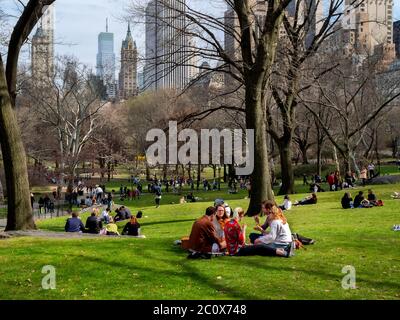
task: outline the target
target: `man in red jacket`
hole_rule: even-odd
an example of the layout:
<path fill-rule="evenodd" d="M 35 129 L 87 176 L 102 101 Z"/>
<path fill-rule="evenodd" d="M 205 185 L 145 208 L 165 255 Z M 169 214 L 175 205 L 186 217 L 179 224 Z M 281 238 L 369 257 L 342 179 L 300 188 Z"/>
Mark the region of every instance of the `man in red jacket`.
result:
<path fill-rule="evenodd" d="M 334 172 L 331 172 L 327 179 L 327 181 L 330 187 L 330 191 L 336 191 L 333 188 L 333 187 L 335 184 L 335 176 Z"/>

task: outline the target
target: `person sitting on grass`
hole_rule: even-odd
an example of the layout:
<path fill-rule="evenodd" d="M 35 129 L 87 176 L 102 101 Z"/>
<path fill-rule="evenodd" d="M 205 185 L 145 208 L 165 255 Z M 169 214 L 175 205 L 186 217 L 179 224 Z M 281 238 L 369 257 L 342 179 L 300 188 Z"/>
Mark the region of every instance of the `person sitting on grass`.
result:
<path fill-rule="evenodd" d="M 297 206 L 302 205 L 310 205 L 317 204 L 317 197 L 316 193 L 312 193 L 310 196 L 300 201 L 294 203 L 296 204 L 293 205 Z"/>
<path fill-rule="evenodd" d="M 85 231 L 85 227 L 82 222 L 80 218 L 79 219 L 79 214 L 76 212 L 72 212 L 72 217 L 66 220 L 65 231 L 74 233 L 77 232 L 83 232 Z"/>
<path fill-rule="evenodd" d="M 241 221 L 245 213 L 243 209 L 239 207 L 234 210 L 231 219 L 225 224 L 224 231 L 227 248 L 229 255 L 235 255 L 241 247 L 245 246 L 245 231 L 247 227 L 246 225 L 240 226 L 239 222 Z"/>
<path fill-rule="evenodd" d="M 348 192 L 346 192 L 343 197 L 341 201 L 342 207 L 344 209 L 348 209 L 353 208 L 353 200 L 350 193 Z"/>
<path fill-rule="evenodd" d="M 108 208 L 106 208 L 101 214 L 100 220 L 106 224 L 108 224 L 109 223 L 111 210 Z"/>
<path fill-rule="evenodd" d="M 91 207 L 92 205 L 92 201 L 90 197 L 88 196 L 87 195 L 85 202 L 85 206 L 87 207 Z"/>
<path fill-rule="evenodd" d="M 140 235 L 140 225 L 137 218 L 134 216 L 132 216 L 130 220 L 125 226 L 122 232 L 123 235 L 135 236 L 136 237 Z"/>
<path fill-rule="evenodd" d="M 196 258 L 198 257 L 211 258 L 211 253 L 218 252 L 226 247 L 226 243 L 219 238 L 216 233 L 213 222 L 215 217 L 216 211 L 216 207 L 207 208 L 204 216 L 199 219 L 193 224 L 190 236 L 189 235 L 188 247 L 192 252 L 187 258 Z"/>
<path fill-rule="evenodd" d="M 192 192 L 188 194 L 186 198 L 187 201 L 190 202 L 196 202 L 196 198 L 194 196 Z"/>
<path fill-rule="evenodd" d="M 122 208 L 124 207 L 121 207 L 115 210 L 116 214 L 117 213 L 114 218 L 114 220 L 115 222 L 127 220 L 126 215 L 126 211 Z"/>
<path fill-rule="evenodd" d="M 265 201 L 262 203 L 263 211 L 266 211 L 268 221 L 270 228 L 270 232 L 266 232 L 263 230 L 263 235 L 255 240 L 253 245 L 246 246 L 239 249 L 237 253 L 238 256 L 260 255 L 265 256 L 272 256 L 289 257 L 293 255 L 294 246 L 293 243 L 292 234 L 288 222 L 281 209 L 276 206 L 274 202 L 270 201 Z M 260 226 L 259 231 L 263 229 Z"/>
<path fill-rule="evenodd" d="M 220 205 L 216 206 L 216 214 L 213 221 L 214 227 L 219 238 L 224 239 L 225 235 L 224 233 L 224 229 L 225 223 L 229 220 L 229 216 L 227 215 L 225 206 L 223 205 Z"/>
<path fill-rule="evenodd" d="M 101 221 L 98 217 L 98 212 L 95 210 L 93 210 L 90 217 L 87 218 L 85 228 L 86 226 L 86 233 L 95 234 L 99 234 L 103 226 Z"/>
<path fill-rule="evenodd" d="M 359 191 L 358 195 L 355 197 L 353 206 L 355 207 L 353 208 L 359 208 L 361 204 L 361 202 L 365 199 L 363 193 L 363 191 Z"/>
<path fill-rule="evenodd" d="M 368 190 L 368 194 L 367 198 L 370 203 L 370 204 L 375 205 L 376 205 L 377 201 L 377 196 L 374 194 L 372 189 L 370 189 Z"/>
<path fill-rule="evenodd" d="M 266 235 L 266 231 L 269 226 L 269 224 L 268 215 L 266 215 L 266 219 L 263 225 L 260 225 L 260 220 L 258 214 L 254 216 L 254 219 L 256 223 L 256 227 L 254 227 L 254 230 L 262 232 L 260 233 L 251 233 L 249 236 L 250 241 L 253 245 L 255 241 L 255 240 L 264 235 L 265 233 Z M 257 212 L 261 211 L 260 210 L 265 214 L 267 213 L 267 209 L 268 210 L 264 205 L 261 205 L 261 209 L 256 211 Z"/>
<path fill-rule="evenodd" d="M 106 235 L 120 235 L 118 231 L 118 227 L 114 222 L 113 218 L 111 217 L 110 216 L 110 220 L 109 224 L 107 224 L 105 228 L 106 228 Z"/>
<path fill-rule="evenodd" d="M 284 211 L 287 210 L 291 210 L 292 206 L 292 201 L 291 203 L 290 199 L 288 195 L 285 195 L 284 199 L 284 203 L 280 206 L 279 207 L 280 209 Z"/>

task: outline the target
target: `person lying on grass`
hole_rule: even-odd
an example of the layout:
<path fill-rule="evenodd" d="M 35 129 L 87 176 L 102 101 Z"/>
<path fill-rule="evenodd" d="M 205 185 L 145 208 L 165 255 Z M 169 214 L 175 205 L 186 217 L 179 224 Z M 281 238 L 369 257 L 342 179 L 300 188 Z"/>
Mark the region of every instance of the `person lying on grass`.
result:
<path fill-rule="evenodd" d="M 254 245 L 245 246 L 238 249 L 236 256 L 260 255 L 265 256 L 272 256 L 289 257 L 293 255 L 293 251 L 294 249 L 292 235 L 288 222 L 281 209 L 276 206 L 274 202 L 270 201 L 264 201 L 262 204 L 262 209 L 267 215 L 267 222 L 270 227 L 270 232 L 267 233 L 261 226 L 257 225 L 256 229 L 264 232 L 254 241 Z"/>
<path fill-rule="evenodd" d="M 400 199 L 400 192 L 394 192 L 392 196 L 391 194 L 391 198 L 396 199 Z"/>
<path fill-rule="evenodd" d="M 226 248 L 226 243 L 222 239 L 218 237 L 213 223 L 216 213 L 215 206 L 207 208 L 204 216 L 199 219 L 193 224 L 191 232 L 189 239 L 188 248 L 192 251 L 196 253 L 205 254 L 209 254 L 213 252 L 217 252 L 221 251 Z"/>
<path fill-rule="evenodd" d="M 304 199 L 300 201 L 296 201 L 294 204 L 295 206 L 304 205 L 308 205 L 317 204 L 317 197 L 316 193 L 312 193 L 311 195 Z"/>

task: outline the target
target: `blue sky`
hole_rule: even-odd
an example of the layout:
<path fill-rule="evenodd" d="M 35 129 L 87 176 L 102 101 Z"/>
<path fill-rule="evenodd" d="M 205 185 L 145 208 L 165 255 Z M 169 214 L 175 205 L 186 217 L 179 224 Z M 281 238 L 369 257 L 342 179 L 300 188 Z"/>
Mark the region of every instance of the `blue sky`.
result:
<path fill-rule="evenodd" d="M 95 68 L 97 49 L 97 39 L 99 32 L 105 31 L 105 23 L 107 16 L 109 19 L 109 31 L 114 33 L 115 41 L 114 45 L 115 54 L 119 57 L 121 42 L 125 37 L 127 29 L 127 22 L 123 20 L 131 0 L 56 0 L 56 54 L 64 55 L 62 54 L 75 55 L 82 62 Z M 140 53 L 144 53 L 143 25 L 132 25 L 132 31 L 134 39 L 137 43 Z M 9 11 L 21 7 L 16 0 L 0 0 L 0 6 L 7 9 Z M 394 20 L 400 20 L 400 0 L 394 0 Z M 197 0 L 190 0 L 198 4 L 205 1 Z"/>

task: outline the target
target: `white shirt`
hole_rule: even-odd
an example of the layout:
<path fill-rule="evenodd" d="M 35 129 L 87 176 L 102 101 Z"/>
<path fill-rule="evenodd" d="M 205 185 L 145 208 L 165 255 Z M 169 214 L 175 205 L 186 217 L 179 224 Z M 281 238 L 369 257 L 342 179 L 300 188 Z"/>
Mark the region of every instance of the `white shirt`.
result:
<path fill-rule="evenodd" d="M 285 199 L 283 205 L 286 211 L 287 210 L 291 210 L 292 206 L 292 202 L 289 200 Z"/>
<path fill-rule="evenodd" d="M 284 224 L 281 220 L 273 220 L 270 225 L 270 229 L 271 229 L 269 233 L 257 239 L 266 244 L 275 243 L 288 243 L 292 242 L 292 234 L 288 223 Z"/>
<path fill-rule="evenodd" d="M 108 212 L 105 210 L 104 210 L 101 215 L 101 219 L 105 219 L 104 218 L 109 216 Z"/>

